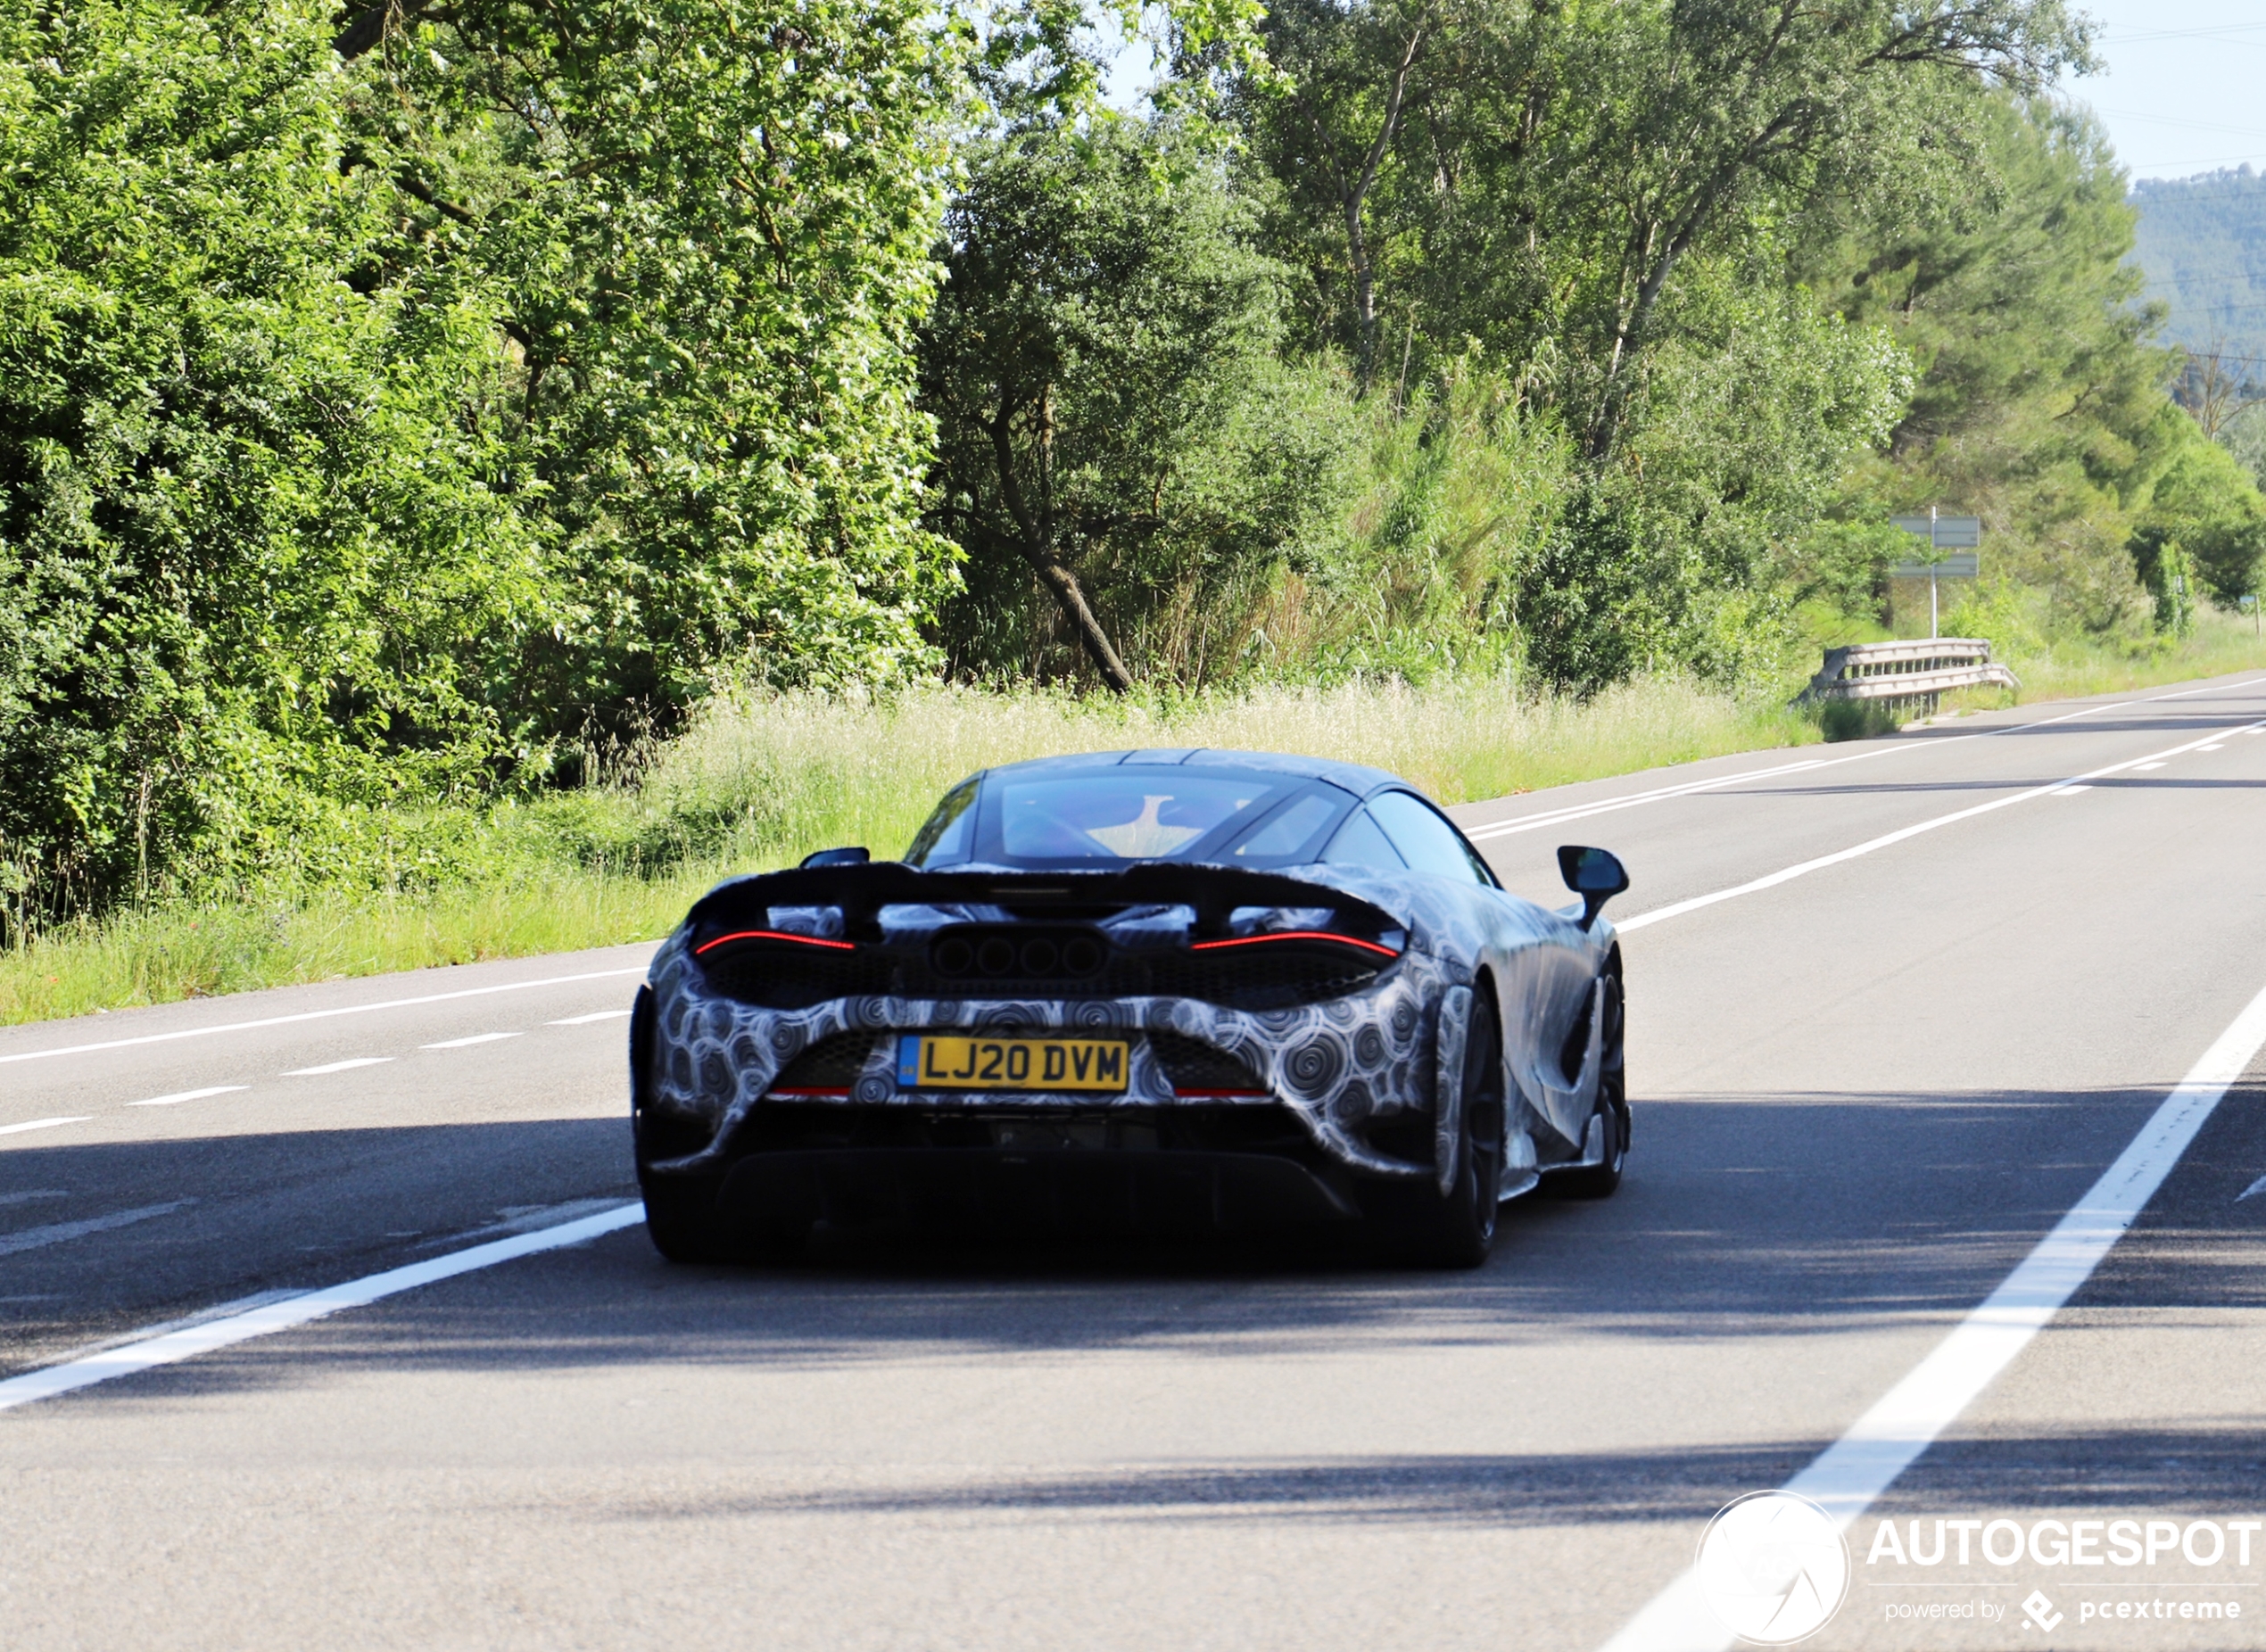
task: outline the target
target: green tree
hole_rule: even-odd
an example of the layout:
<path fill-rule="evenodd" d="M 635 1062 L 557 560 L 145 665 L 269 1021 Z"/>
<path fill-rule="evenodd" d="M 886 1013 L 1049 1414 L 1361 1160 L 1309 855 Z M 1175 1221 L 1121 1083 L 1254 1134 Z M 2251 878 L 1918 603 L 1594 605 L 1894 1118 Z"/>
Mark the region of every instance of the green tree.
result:
<path fill-rule="evenodd" d="M 2160 619 L 2175 610 L 2166 605 L 2180 595 L 2209 594 L 2223 606 L 2233 607 L 2243 595 L 2258 591 L 2266 572 L 2266 504 L 2254 480 L 2229 452 L 2204 435 L 2198 425 L 2181 430 L 2173 453 L 2152 487 L 2131 544 L 2139 577 L 2156 599 Z M 2183 594 L 2175 583 L 2193 572 L 2201 590 Z"/>
<path fill-rule="evenodd" d="M 327 15 L 294 0 L 200 11 L 116 0 L 60 6 L 7 0 L 0 12 L 0 853 L 18 910 L 104 896 L 201 845 L 285 836 L 293 797 L 311 789 L 366 800 L 480 784 L 501 748 L 484 685 L 545 614 L 533 541 L 497 491 L 501 456 L 463 413 L 483 397 L 496 360 L 484 316 L 393 286 L 343 282 L 385 234 L 384 192 L 346 175 Z"/>
<path fill-rule="evenodd" d="M 1139 627 L 1172 599 L 1253 577 L 1324 531 L 1345 490 L 1349 423 L 1341 399 L 1277 359 L 1282 268 L 1249 247 L 1250 214 L 1212 153 L 1129 121 L 1102 119 L 1087 129 L 1037 125 L 981 146 L 947 219 L 947 281 L 923 339 L 925 404 L 939 418 L 938 524 L 969 551 L 969 597 L 946 614 L 955 659 L 978 666 L 1025 659 L 1023 592 L 1035 580 L 1104 683 L 1122 690 L 1135 681 L 1105 616 Z"/>
<path fill-rule="evenodd" d="M 1991 86 L 2034 87 L 2088 62 L 2086 29 L 2055 0 L 1858 1 L 1822 11 L 1778 0 L 1566 7 L 1506 0 L 1379 0 L 1347 6 L 1290 0 L 1263 27 L 1288 87 L 1251 91 L 1236 108 L 1271 184 L 1270 244 L 1310 271 L 1316 336 L 1344 344 L 1377 384 L 1425 384 L 1476 340 L 1516 384 L 1526 409 L 1553 417 L 1579 440 L 1581 473 L 1545 545 L 1524 565 L 1518 608 L 1531 663 L 1554 680 L 1585 686 L 1641 666 L 1696 662 L 1740 675 L 1783 630 L 1760 591 L 1776 565 L 1771 553 L 1879 430 L 1906 376 L 1865 316 L 1849 328 L 1788 283 L 1787 261 L 1807 217 L 1833 206 L 1878 226 L 1929 221 L 1971 188 L 1986 151 Z"/>
<path fill-rule="evenodd" d="M 929 425 L 914 404 L 913 329 L 930 300 L 948 122 L 966 87 L 962 37 L 912 0 L 474 0 L 362 14 L 341 37 L 347 49 L 368 48 L 355 125 L 360 164 L 393 185 L 401 208 L 387 276 L 469 301 L 495 315 L 509 359 L 507 393 L 486 410 L 485 432 L 509 447 L 523 508 L 542 527 L 560 611 L 511 674 L 511 712 L 534 739 L 645 706 L 666 717 L 723 672 L 749 668 L 773 680 L 889 677 L 928 662 L 918 630 L 952 580 L 949 548 L 922 527 L 918 509 Z"/>
<path fill-rule="evenodd" d="M 1879 457 L 1857 470 L 1840 514 L 1866 519 L 1935 504 L 1975 511 L 1986 521 L 1986 567 L 2047 594 L 2051 623 L 2106 635 L 2145 629 L 2149 603 L 2136 579 L 2132 535 L 2143 526 L 2159 481 L 2199 434 L 2164 393 L 2178 357 L 2148 343 L 2162 313 L 2137 304 L 2142 277 L 2128 262 L 2134 227 L 2123 175 L 2097 122 L 2077 108 L 2004 95 L 1980 108 L 1985 175 L 1996 183 L 1962 210 L 1889 233 L 1864 219 L 1803 258 L 1831 304 L 1853 319 L 1889 329 L 1921 369 L 1910 407 Z"/>

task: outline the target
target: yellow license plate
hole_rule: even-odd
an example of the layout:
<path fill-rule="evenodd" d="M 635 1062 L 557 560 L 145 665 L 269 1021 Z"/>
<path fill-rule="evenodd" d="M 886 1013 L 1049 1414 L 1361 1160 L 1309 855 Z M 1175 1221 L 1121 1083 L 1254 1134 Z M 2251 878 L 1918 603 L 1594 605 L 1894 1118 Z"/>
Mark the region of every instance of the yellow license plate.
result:
<path fill-rule="evenodd" d="M 898 1087 L 953 1090 L 1021 1090 L 1120 1093 L 1127 1088 L 1130 1049 L 1126 1040 L 1044 1037 L 985 1037 L 906 1035 L 899 1042 L 897 1072 Z"/>

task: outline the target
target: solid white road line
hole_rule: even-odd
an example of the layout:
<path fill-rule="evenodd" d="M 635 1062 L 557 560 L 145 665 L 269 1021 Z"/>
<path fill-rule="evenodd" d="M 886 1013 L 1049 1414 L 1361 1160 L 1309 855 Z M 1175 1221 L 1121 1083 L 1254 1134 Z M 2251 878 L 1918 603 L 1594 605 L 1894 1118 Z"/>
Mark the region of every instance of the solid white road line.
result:
<path fill-rule="evenodd" d="M 548 1022 L 549 1026 L 581 1026 L 606 1020 L 626 1018 L 633 1012 L 628 1009 L 608 1010 Z"/>
<path fill-rule="evenodd" d="M 2014 1359 L 2086 1280 L 2147 1203 L 2220 1102 L 2266 1045 L 2266 990 L 2260 991 L 2165 1099 L 2110 1168 L 1999 1286 L 1845 1433 L 1783 1488 L 1818 1502 L 1847 1530 Z M 1642 1610 L 1606 1647 L 1603 1652 L 1724 1652 L 1737 1639 L 1713 1619 L 1693 1572 L 1687 1571 Z"/>
<path fill-rule="evenodd" d="M 423 1050 L 446 1050 L 461 1048 L 513 1038 L 523 1035 L 517 1031 L 509 1032 L 493 1032 L 420 1045 Z"/>
<path fill-rule="evenodd" d="M 0 1055 L 0 1065 L 150 1045 L 194 1037 L 255 1029 L 536 988 L 645 974 L 647 966 L 641 966 L 521 982 L 272 1017 L 101 1042 Z"/>
<path fill-rule="evenodd" d="M 88 1121 L 89 1116 L 70 1116 L 42 1119 L 0 1127 L 0 1135 L 9 1135 Z"/>
<path fill-rule="evenodd" d="M 106 1214 L 99 1217 L 34 1227 L 0 1235 L 0 1256 L 9 1255 L 134 1224 L 169 1213 L 196 1202 L 194 1199 L 184 1199 Z"/>
<path fill-rule="evenodd" d="M 391 1062 L 394 1057 L 359 1057 L 298 1070 L 288 1070 L 282 1076 L 319 1076 Z"/>
<path fill-rule="evenodd" d="M 2147 697 L 2138 703 L 2154 703 L 2159 701 L 2185 698 L 2212 692 L 2229 692 L 2266 683 L 2266 677 L 2226 684 L 2208 684 L 2203 687 L 2168 694 Z"/>
<path fill-rule="evenodd" d="M 195 1089 L 126 1103 L 129 1106 L 149 1106 L 170 1105 L 246 1090 L 250 1086 L 242 1085 L 226 1085 Z"/>
<path fill-rule="evenodd" d="M 193 1326 L 140 1339 L 0 1382 L 0 1410 L 5 1410 L 300 1326 L 343 1310 L 362 1307 L 393 1295 L 527 1255 L 583 1243 L 642 1221 L 642 1205 L 633 1202 L 607 1211 L 534 1232 L 509 1237 Z"/>
<path fill-rule="evenodd" d="M 1679 798 L 1741 783 L 1907 751 L 1939 750 L 1950 745 L 2039 729 L 2135 706 L 2266 685 L 2266 677 L 2128 701 L 2088 706 L 2054 717 L 1978 731 L 1945 739 L 1898 742 L 1842 757 L 1805 760 L 1766 769 L 1752 770 L 1711 781 L 1680 783 L 1611 799 L 1565 807 L 1471 828 L 1464 833 L 1474 843 L 1658 801 Z"/>
<path fill-rule="evenodd" d="M 1908 752 L 1942 749 L 1952 745 L 2040 728 L 2126 707 L 2134 701 L 2088 706 L 2037 722 L 2007 725 L 1942 739 L 1905 741 L 1874 748 L 1843 757 L 1807 759 L 1766 769 L 1751 770 L 1710 781 L 1681 783 L 1612 799 L 1575 805 L 1469 829 L 1464 835 L 1475 843 L 1658 801 L 1683 797 L 1737 784 Z"/>
<path fill-rule="evenodd" d="M 2167 759 L 2190 752 L 2206 741 L 2201 739 L 2160 752 L 2105 766 L 1910 825 L 1840 851 L 1788 867 L 1749 882 L 1671 904 L 1615 923 L 1617 933 L 1629 932 L 1722 902 L 1774 888 L 1819 870 L 1848 862 L 1945 826 L 2039 797 L 2084 789 L 2083 782 L 2148 766 L 2153 759 Z M 2266 727 L 2265 719 L 2248 727 Z"/>

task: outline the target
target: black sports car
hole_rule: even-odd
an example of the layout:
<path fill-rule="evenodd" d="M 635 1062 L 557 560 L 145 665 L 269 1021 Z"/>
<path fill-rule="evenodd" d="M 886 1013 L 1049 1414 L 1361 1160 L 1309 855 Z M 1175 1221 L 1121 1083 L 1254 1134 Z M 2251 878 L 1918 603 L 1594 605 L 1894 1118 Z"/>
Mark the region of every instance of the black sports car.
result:
<path fill-rule="evenodd" d="M 1038 760 L 985 771 L 950 790 L 898 863 L 846 848 L 813 855 L 798 869 L 728 880 L 702 898 L 657 954 L 632 1021 L 631 1061 L 636 1162 L 654 1243 L 674 1260 L 732 1260 L 782 1253 L 823 1223 L 841 1230 L 939 1218 L 1112 1231 L 1364 1220 L 1405 1260 L 1468 1268 L 1488 1254 L 1500 1203 L 1542 1183 L 1592 1197 L 1614 1191 L 1628 1144 L 1619 951 L 1599 908 L 1628 880 L 1605 850 L 1561 848 L 1560 868 L 1582 904 L 1559 913 L 1508 893 L 1455 826 L 1403 781 L 1373 768 L 1236 750 L 1143 750 Z"/>

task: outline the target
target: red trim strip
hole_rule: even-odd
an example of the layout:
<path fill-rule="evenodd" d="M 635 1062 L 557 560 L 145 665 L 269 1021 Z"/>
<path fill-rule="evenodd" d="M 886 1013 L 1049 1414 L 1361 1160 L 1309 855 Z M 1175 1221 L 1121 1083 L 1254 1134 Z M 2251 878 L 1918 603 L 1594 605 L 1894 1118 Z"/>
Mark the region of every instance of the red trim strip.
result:
<path fill-rule="evenodd" d="M 1296 940 L 1333 942 L 1363 948 L 1389 959 L 1396 958 L 1401 954 L 1394 950 L 1377 943 L 1335 933 L 1318 931 L 1281 931 L 1194 943 L 1191 951 L 1203 951 L 1269 942 Z"/>
<path fill-rule="evenodd" d="M 737 932 L 719 937 L 695 948 L 695 956 L 704 955 L 707 952 L 732 941 L 748 940 L 762 940 L 782 941 L 834 950 L 856 950 L 854 943 L 760 929 Z"/>

